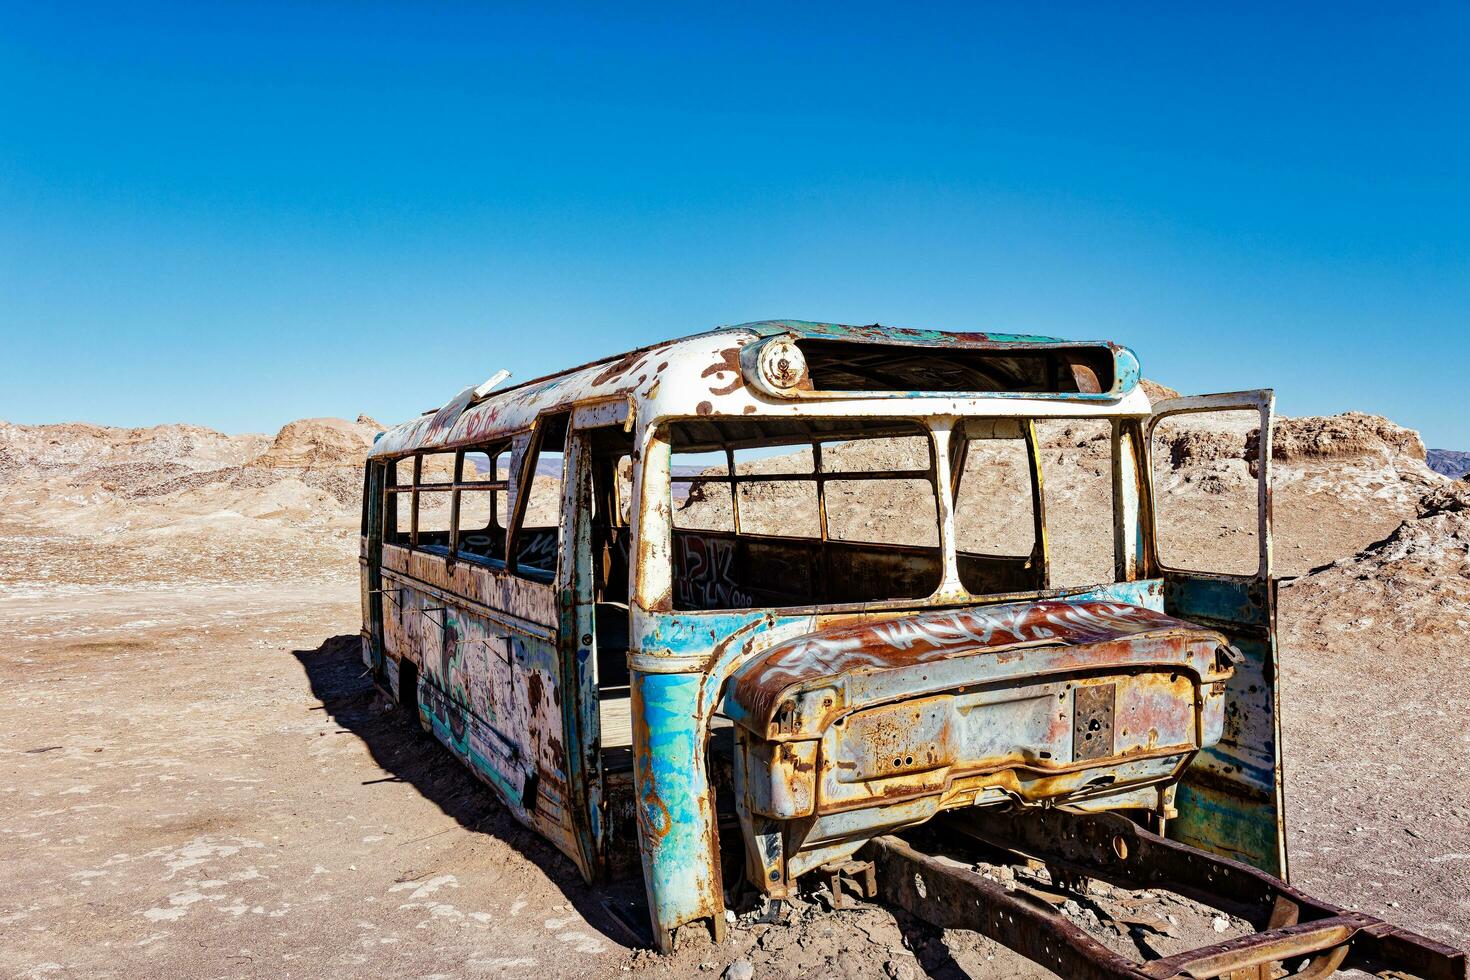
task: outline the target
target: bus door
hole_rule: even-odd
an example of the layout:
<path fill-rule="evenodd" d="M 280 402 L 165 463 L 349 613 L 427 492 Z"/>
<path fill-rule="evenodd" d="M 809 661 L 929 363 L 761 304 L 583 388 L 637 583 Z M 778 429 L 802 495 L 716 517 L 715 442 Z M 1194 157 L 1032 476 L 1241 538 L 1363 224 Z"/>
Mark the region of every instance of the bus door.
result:
<path fill-rule="evenodd" d="M 627 662 L 628 634 L 628 528 L 623 509 L 626 491 L 620 492 L 622 466 L 632 450 L 632 437 L 626 430 L 628 404 L 623 401 L 579 407 L 574 413 L 566 460 L 563 506 L 566 544 L 558 582 L 564 674 L 562 707 L 566 711 L 569 775 L 582 815 L 582 840 L 589 867 L 605 873 L 609 866 L 609 833 L 607 777 L 631 768 L 631 735 Z"/>
<path fill-rule="evenodd" d="M 594 849 L 588 824 L 581 729 L 577 721 L 580 702 L 575 640 L 580 639 L 565 600 L 574 570 L 566 552 L 577 508 L 568 501 L 576 482 L 567 466 L 570 412 L 541 415 L 531 431 L 513 439 L 508 500 L 511 516 L 502 604 L 510 624 L 510 664 L 512 680 L 511 730 L 520 741 L 521 754 L 531 764 L 534 785 L 526 789 L 524 804 L 528 820 L 576 861 L 586 878 L 594 876 Z"/>
<path fill-rule="evenodd" d="M 1230 641 L 1236 671 L 1226 685 L 1226 719 L 1219 743 L 1200 752 L 1183 777 L 1176 796 L 1177 816 L 1170 820 L 1166 832 L 1176 840 L 1244 862 L 1284 879 L 1287 875 L 1276 631 L 1276 582 L 1272 575 L 1270 477 L 1274 393 L 1267 390 L 1167 399 L 1156 404 L 1146 429 L 1151 493 L 1152 563 L 1163 579 L 1165 613 L 1220 630 Z"/>
<path fill-rule="evenodd" d="M 384 636 L 382 580 L 381 570 L 383 535 L 382 505 L 384 497 L 383 487 L 387 466 L 381 462 L 370 462 L 365 466 L 362 512 L 360 567 L 362 608 L 365 615 L 362 630 L 362 658 L 374 682 L 380 686 L 385 683 L 383 665 Z"/>

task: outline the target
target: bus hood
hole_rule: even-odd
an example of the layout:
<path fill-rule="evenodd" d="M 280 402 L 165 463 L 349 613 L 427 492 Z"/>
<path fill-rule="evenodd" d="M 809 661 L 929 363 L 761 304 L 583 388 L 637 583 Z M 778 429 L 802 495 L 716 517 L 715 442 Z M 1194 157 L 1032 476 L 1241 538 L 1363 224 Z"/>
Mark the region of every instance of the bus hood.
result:
<path fill-rule="evenodd" d="M 1164 667 L 1187 672 L 1201 685 L 1230 677 L 1233 653 L 1222 633 L 1135 605 L 1109 601 L 1054 599 L 932 611 L 830 626 L 781 643 L 758 654 L 734 672 L 725 691 L 724 714 L 753 733 L 772 742 L 818 738 L 833 721 L 864 706 L 974 686 L 1060 676 Z"/>

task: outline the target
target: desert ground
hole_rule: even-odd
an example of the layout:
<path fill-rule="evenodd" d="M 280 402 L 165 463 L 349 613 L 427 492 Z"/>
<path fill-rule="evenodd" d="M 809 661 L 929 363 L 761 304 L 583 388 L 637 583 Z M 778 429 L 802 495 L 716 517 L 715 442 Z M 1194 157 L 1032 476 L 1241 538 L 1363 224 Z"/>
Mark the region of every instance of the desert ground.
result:
<path fill-rule="evenodd" d="M 305 419 L 272 436 L 228 436 L 195 427 L 0 426 L 0 681 L 7 692 L 0 781 L 0 972 L 18 976 L 721 976 L 754 976 L 1034 977 L 1051 975 L 970 932 L 936 930 L 876 906 L 832 913 L 819 892 L 794 907 L 785 926 L 740 916 L 723 946 L 687 934 L 670 958 L 646 952 L 627 923 L 642 894 L 640 880 L 592 890 L 557 852 L 510 819 L 489 790 L 372 691 L 358 660 L 357 467 L 377 423 Z M 1430 471 L 1416 434 L 1370 415 L 1284 421 L 1276 431 L 1277 570 L 1293 578 L 1280 591 L 1288 821 L 1294 881 L 1316 895 L 1396 921 L 1456 947 L 1470 944 L 1470 736 L 1464 717 L 1470 686 L 1460 665 L 1470 634 L 1470 485 Z M 1170 481 L 1206 509 L 1248 482 L 1242 430 L 1180 434 Z M 1096 521 L 1079 495 L 1098 448 L 1082 433 L 1056 432 L 1048 444 L 1078 460 L 1052 483 L 1072 535 Z M 1215 935 L 1214 922 L 1194 905 L 1150 904 L 1159 925 L 1142 940 L 1169 950 Z M 1224 503 L 1206 545 L 1228 550 L 1241 530 Z"/>

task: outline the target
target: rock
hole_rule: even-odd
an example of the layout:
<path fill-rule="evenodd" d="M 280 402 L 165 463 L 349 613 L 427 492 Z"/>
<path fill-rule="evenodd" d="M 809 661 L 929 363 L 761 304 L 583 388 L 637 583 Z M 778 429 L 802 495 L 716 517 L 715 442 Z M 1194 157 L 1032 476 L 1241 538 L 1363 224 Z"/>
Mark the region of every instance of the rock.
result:
<path fill-rule="evenodd" d="M 1421 497 L 1418 506 L 1418 517 L 1422 519 L 1436 516 L 1442 514 L 1470 511 L 1470 482 L 1459 480 L 1434 489 Z"/>
<path fill-rule="evenodd" d="M 1426 458 L 1426 450 L 1418 433 L 1378 416 L 1357 412 L 1348 412 L 1337 415 L 1321 417 L 1281 418 L 1276 421 L 1273 442 L 1273 459 L 1285 461 L 1305 459 L 1334 459 L 1368 456 L 1403 456 L 1423 462 Z"/>
<path fill-rule="evenodd" d="M 1163 400 L 1178 397 L 1180 392 L 1147 378 L 1140 378 L 1139 385 L 1149 398 L 1151 405 Z"/>
<path fill-rule="evenodd" d="M 250 463 L 255 466 L 268 468 L 361 465 L 379 427 L 335 418 L 311 418 L 289 423 L 278 432 L 270 447 Z"/>
<path fill-rule="evenodd" d="M 759 943 L 761 949 L 770 952 L 777 952 L 789 946 L 796 938 L 794 929 L 786 926 L 778 926 L 765 932 L 761 937 Z"/>
<path fill-rule="evenodd" d="M 1212 921 L 1212 928 L 1217 933 L 1223 933 L 1227 931 L 1229 927 L 1229 921 L 1225 918 L 1221 916 L 1215 916 Z"/>
<path fill-rule="evenodd" d="M 913 965 L 905 961 L 894 959 L 890 959 L 884 962 L 883 968 L 885 975 L 891 980 L 915 980 L 916 975 Z"/>
<path fill-rule="evenodd" d="M 747 959 L 738 959 L 729 964 L 722 975 L 723 980 L 753 980 L 754 974 L 754 965 Z"/>

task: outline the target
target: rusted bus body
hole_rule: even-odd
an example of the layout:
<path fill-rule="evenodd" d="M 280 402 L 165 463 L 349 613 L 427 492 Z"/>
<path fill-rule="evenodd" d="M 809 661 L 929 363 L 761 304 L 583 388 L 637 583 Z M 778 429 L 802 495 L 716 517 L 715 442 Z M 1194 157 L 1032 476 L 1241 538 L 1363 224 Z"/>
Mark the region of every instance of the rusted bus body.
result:
<path fill-rule="evenodd" d="M 716 772 L 730 772 L 745 875 L 770 896 L 785 895 L 800 874 L 853 856 L 869 839 L 961 807 L 1069 804 L 1083 810 L 1133 810 L 1182 839 L 1284 875 L 1269 540 L 1270 393 L 1248 393 L 1149 406 L 1132 352 L 1112 344 L 777 321 L 722 328 L 483 396 L 468 388 L 447 405 L 382 435 L 370 455 L 364 522 L 364 658 L 381 683 L 500 794 L 518 817 L 556 842 L 592 880 L 639 856 L 658 945 L 666 949 L 677 926 L 703 919 L 724 928 Z M 1157 553 L 1148 451 L 1150 426 L 1169 413 L 1244 408 L 1259 414 L 1260 567 L 1244 576 L 1170 570 Z M 1035 423 L 1050 419 L 1105 420 L 1109 437 L 1112 574 L 1082 585 L 1053 583 Z M 958 546 L 956 503 L 970 446 L 1005 439 L 1024 447 L 1034 542 L 1026 554 L 987 554 Z M 935 526 L 924 542 L 854 537 L 844 511 L 880 481 L 918 488 Z M 810 486 L 810 534 L 757 526 L 754 494 Z M 923 451 L 900 466 L 868 466 L 847 448 L 864 440 L 911 438 Z M 688 495 L 728 485 L 729 527 L 687 527 Z M 741 460 L 797 447 L 811 459 L 805 472 L 773 472 Z M 725 477 L 678 470 L 675 455 L 724 455 Z M 530 518 L 538 485 L 556 497 L 555 518 Z M 463 526 L 463 513 L 488 500 L 488 525 Z M 433 523 L 437 498 L 448 507 L 447 529 Z"/>

